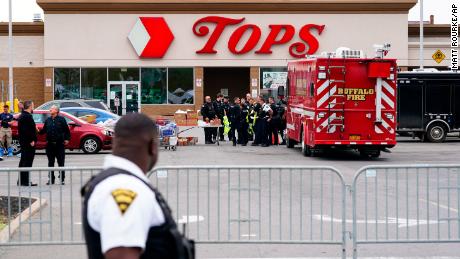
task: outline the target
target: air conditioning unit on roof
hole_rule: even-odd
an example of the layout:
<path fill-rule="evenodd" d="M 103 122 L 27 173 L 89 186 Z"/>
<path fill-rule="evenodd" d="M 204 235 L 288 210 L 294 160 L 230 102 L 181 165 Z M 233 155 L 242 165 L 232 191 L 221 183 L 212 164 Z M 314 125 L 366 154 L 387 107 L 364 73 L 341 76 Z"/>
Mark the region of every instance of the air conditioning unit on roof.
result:
<path fill-rule="evenodd" d="M 336 49 L 335 57 L 340 58 L 365 58 L 365 55 L 364 51 L 360 50 L 352 50 L 349 48 L 344 47 L 340 47 Z"/>

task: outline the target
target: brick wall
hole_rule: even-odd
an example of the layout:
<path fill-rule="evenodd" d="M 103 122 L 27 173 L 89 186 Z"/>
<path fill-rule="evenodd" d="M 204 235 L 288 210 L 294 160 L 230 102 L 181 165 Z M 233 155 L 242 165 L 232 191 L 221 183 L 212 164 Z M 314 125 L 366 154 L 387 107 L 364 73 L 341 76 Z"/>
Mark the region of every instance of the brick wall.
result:
<path fill-rule="evenodd" d="M 14 68 L 13 73 L 14 83 L 16 86 L 16 92 L 14 97 L 20 100 L 33 100 L 36 106 L 41 105 L 44 101 L 43 83 L 44 73 L 44 68 Z M 4 85 L 4 91 L 0 94 L 2 94 L 5 101 L 8 97 L 8 68 L 0 68 L 0 86 L 3 79 Z"/>
<path fill-rule="evenodd" d="M 259 94 L 260 86 L 259 88 L 260 84 L 259 67 L 251 67 L 250 70 L 250 83 L 249 81 L 251 92 L 250 91 L 251 95 L 253 90 L 257 91 L 257 94 Z M 252 85 L 253 80 L 257 81 L 257 85 Z"/>

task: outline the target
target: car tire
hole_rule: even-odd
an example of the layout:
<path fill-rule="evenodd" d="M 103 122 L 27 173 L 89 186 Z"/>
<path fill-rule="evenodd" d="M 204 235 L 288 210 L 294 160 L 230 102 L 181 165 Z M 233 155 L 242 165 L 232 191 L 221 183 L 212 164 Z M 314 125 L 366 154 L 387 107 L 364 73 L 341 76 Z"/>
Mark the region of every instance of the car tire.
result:
<path fill-rule="evenodd" d="M 102 149 L 101 142 L 97 137 L 93 136 L 89 136 L 84 138 L 81 143 L 81 147 L 80 147 L 83 152 L 87 154 L 95 154 L 97 153 Z"/>
<path fill-rule="evenodd" d="M 18 139 L 13 139 L 11 145 L 11 146 L 13 149 L 13 153 L 14 155 L 18 155 L 21 151 L 21 147 Z"/>
<path fill-rule="evenodd" d="M 445 125 L 438 123 L 432 123 L 428 128 L 426 134 L 426 136 L 429 142 L 438 143 L 444 142 L 447 136 L 447 129 L 445 126 Z"/>
<path fill-rule="evenodd" d="M 302 154 L 307 157 L 311 156 L 312 154 L 311 148 L 305 143 L 304 138 L 304 133 L 302 130 L 301 137 L 300 142 L 301 140 L 301 146 Z"/>

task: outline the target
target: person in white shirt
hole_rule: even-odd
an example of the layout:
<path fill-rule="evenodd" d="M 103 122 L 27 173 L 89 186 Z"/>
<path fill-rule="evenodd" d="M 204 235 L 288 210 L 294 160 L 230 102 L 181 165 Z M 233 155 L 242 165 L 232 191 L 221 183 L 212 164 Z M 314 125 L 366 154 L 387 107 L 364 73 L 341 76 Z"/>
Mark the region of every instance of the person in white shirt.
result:
<path fill-rule="evenodd" d="M 89 181 L 81 191 L 84 196 L 83 217 L 83 225 L 89 259 L 142 258 L 192 258 L 189 256 L 183 256 L 177 247 L 177 243 L 182 238 L 173 219 L 169 208 L 159 192 L 151 186 L 146 175 L 153 167 L 157 161 L 158 154 L 157 131 L 154 121 L 142 114 L 130 114 L 121 118 L 116 124 L 113 142 L 113 154 L 105 157 L 104 170 Z"/>

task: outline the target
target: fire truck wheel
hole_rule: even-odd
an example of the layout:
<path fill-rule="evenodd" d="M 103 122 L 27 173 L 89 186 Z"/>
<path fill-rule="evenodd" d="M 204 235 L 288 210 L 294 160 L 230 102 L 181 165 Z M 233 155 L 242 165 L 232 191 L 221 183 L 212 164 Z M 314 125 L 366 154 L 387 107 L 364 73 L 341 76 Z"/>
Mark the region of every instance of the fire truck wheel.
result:
<path fill-rule="evenodd" d="M 437 123 L 434 123 L 429 126 L 426 134 L 428 135 L 426 136 L 429 141 L 435 143 L 439 143 L 444 142 L 447 136 L 447 131 L 445 126 L 441 124 Z"/>
<path fill-rule="evenodd" d="M 311 156 L 312 154 L 312 152 L 310 148 L 305 142 L 304 138 L 304 134 L 302 130 L 301 139 L 300 138 L 301 143 L 301 146 L 302 154 L 307 157 Z"/>
<path fill-rule="evenodd" d="M 286 138 L 286 147 L 289 148 L 293 148 L 295 144 L 293 140 L 289 138 Z"/>
<path fill-rule="evenodd" d="M 376 152 L 371 154 L 370 157 L 372 158 L 376 158 L 380 157 L 381 153 L 380 149 L 379 151 L 378 149 Z"/>

